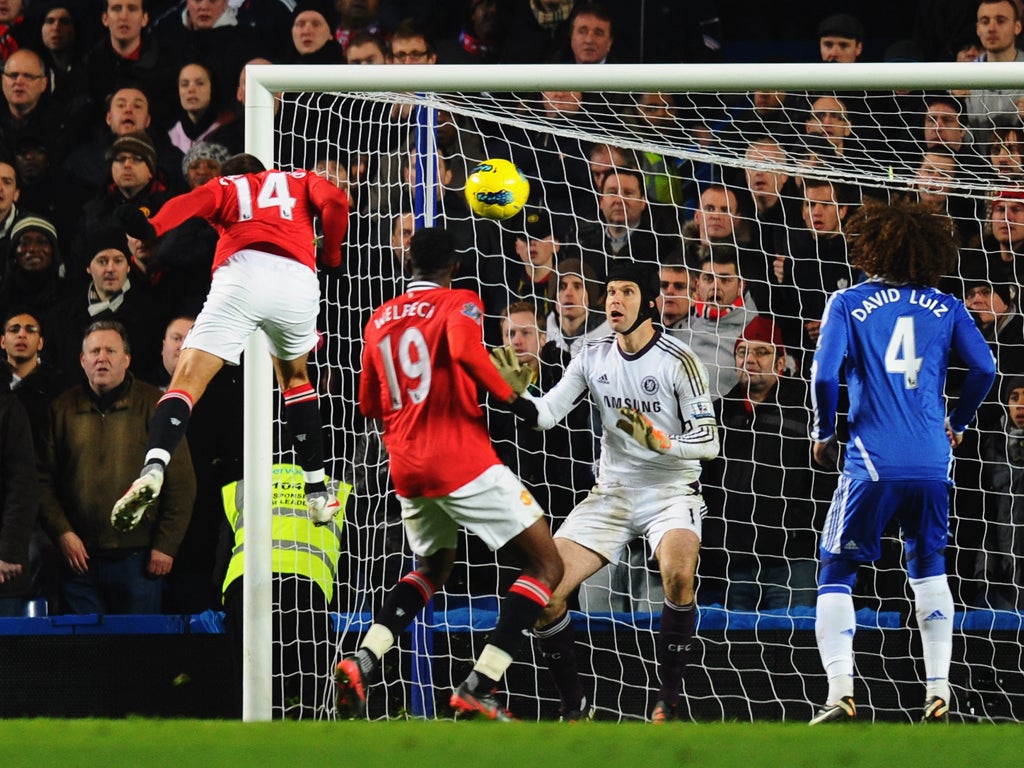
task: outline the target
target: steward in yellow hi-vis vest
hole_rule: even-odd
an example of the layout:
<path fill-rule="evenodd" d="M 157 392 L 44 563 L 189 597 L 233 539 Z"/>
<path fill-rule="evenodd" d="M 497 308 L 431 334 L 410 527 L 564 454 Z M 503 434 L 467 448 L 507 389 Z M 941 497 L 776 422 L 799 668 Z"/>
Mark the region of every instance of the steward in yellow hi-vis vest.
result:
<path fill-rule="evenodd" d="M 293 574 L 307 577 L 320 586 L 329 603 L 333 597 L 337 565 L 340 554 L 340 536 L 343 519 L 337 518 L 322 526 L 315 526 L 308 516 L 302 467 L 291 464 L 275 464 L 272 470 L 272 541 L 272 572 L 276 574 Z M 223 586 L 225 594 L 231 583 L 242 575 L 244 567 L 244 529 L 243 486 L 241 482 L 233 482 L 224 487 L 222 493 L 226 515 L 234 533 L 234 546 Z M 342 511 L 352 490 L 351 485 L 335 482 Z"/>
<path fill-rule="evenodd" d="M 315 526 L 308 516 L 302 467 L 291 464 L 274 464 L 272 471 L 272 551 L 274 634 L 273 716 L 306 719 L 325 718 L 330 702 L 328 682 L 335 641 L 329 606 L 333 598 L 338 561 L 341 553 L 342 514 L 323 526 Z M 224 487 L 222 493 L 226 515 L 234 534 L 234 545 L 223 586 L 225 623 L 235 654 L 236 681 L 241 685 L 242 649 L 242 621 L 245 513 L 242 482 L 234 482 Z M 340 501 L 342 511 L 352 490 L 352 485 L 328 479 L 328 483 Z"/>

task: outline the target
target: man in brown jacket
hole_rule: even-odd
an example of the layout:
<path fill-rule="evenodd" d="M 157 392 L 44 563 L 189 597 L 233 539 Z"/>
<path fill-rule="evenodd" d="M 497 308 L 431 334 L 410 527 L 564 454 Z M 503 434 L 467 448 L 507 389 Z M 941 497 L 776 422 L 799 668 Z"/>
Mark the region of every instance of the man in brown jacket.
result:
<path fill-rule="evenodd" d="M 148 509 L 140 525 L 127 534 L 113 530 L 109 510 L 145 456 L 148 423 L 162 392 L 127 372 L 131 357 L 125 328 L 117 321 L 98 321 L 89 326 L 84 335 L 81 363 L 88 382 L 62 393 L 52 403 L 40 453 L 41 521 L 62 554 L 61 600 L 64 613 L 160 613 L 164 577 L 169 573 L 190 518 L 195 496 L 195 479 L 187 444 L 182 441 L 170 466 L 159 502 Z"/>

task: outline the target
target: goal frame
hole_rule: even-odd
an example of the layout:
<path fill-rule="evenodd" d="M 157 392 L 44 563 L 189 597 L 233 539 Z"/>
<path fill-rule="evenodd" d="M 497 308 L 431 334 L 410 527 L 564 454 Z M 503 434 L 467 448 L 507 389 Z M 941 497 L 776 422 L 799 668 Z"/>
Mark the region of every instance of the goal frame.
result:
<path fill-rule="evenodd" d="M 605 91 L 706 90 L 735 93 L 763 90 L 987 89 L 1024 88 L 1024 63 L 994 62 L 975 67 L 955 62 L 907 63 L 857 63 L 841 65 L 817 63 L 538 65 L 370 65 L 357 67 L 341 65 L 251 65 L 246 67 L 245 148 L 271 168 L 275 165 L 274 92 L 425 92 L 492 91 L 541 90 Z M 271 470 L 273 459 L 272 402 L 273 392 L 271 363 L 263 333 L 257 331 L 247 343 L 244 367 L 244 490 L 247 506 L 245 581 L 243 615 L 243 721 L 270 721 L 272 712 Z"/>

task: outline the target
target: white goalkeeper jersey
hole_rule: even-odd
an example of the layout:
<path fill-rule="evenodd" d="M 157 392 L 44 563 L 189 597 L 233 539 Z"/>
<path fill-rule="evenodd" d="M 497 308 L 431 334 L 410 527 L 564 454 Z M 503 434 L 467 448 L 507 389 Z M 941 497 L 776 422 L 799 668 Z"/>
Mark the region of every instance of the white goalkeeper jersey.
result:
<path fill-rule="evenodd" d="M 539 409 L 538 429 L 549 429 L 566 416 L 588 390 L 601 415 L 602 433 L 598 483 L 637 486 L 674 483 L 694 484 L 699 480 L 702 460 L 714 458 L 718 453 L 719 441 L 706 368 L 685 343 L 656 330 L 651 342 L 636 354 L 628 354 L 620 348 L 614 334 L 588 342 L 571 361 L 561 381 L 545 396 L 533 399 Z M 622 407 L 635 408 L 672 440 L 668 453 L 661 454 L 642 445 L 615 425 L 623 416 L 618 410 Z"/>

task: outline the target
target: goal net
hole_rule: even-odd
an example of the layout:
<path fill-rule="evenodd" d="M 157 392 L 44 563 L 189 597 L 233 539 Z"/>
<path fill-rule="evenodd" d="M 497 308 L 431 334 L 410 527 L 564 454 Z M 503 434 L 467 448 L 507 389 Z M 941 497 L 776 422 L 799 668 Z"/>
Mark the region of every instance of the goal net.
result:
<path fill-rule="evenodd" d="M 537 308 L 545 341 L 543 387 L 556 376 L 582 333 L 600 332 L 602 276 L 616 257 L 659 263 L 670 331 L 700 351 L 723 411 L 723 456 L 705 468 L 704 491 L 708 504 L 698 576 L 699 626 L 682 698 L 686 716 L 696 719 L 806 719 L 824 699 L 826 684 L 812 632 L 817 535 L 837 476 L 811 463 L 807 399 L 759 423 L 737 400 L 734 340 L 721 318 L 730 311 L 773 318 L 787 353 L 783 379 L 803 393 L 822 309 L 829 293 L 860 278 L 847 262 L 843 223 L 864 199 L 910 195 L 947 219 L 961 247 L 960 265 L 942 287 L 967 299 L 998 360 L 1000 378 L 955 460 L 948 566 L 957 609 L 952 672 L 954 717 L 1019 720 L 1024 714 L 1024 673 L 1020 645 L 1024 515 L 1018 502 L 1024 468 L 1024 431 L 1007 408 L 1013 385 L 1024 383 L 1024 341 L 1018 306 L 1017 254 L 1024 245 L 1024 138 L 1015 65 L 984 65 L 481 67 L 251 68 L 248 142 L 284 169 L 320 168 L 348 190 L 353 204 L 341 276 L 325 276 L 316 372 L 332 474 L 356 487 L 345 518 L 335 603 L 338 654 L 351 652 L 390 588 L 410 565 L 378 424 L 361 419 L 356 401 L 362 328 L 374 308 L 403 290 L 402 258 L 412 230 L 432 223 L 452 230 L 462 258 L 457 284 L 478 290 L 486 305 L 485 343 L 501 344 L 504 308 L 524 300 Z M 383 663 L 383 680 L 369 691 L 369 717 L 448 716 L 447 695 L 465 675 L 494 625 L 500 596 L 516 574 L 515 563 L 464 537 L 454 577 Z M 626 556 L 585 583 L 573 604 L 581 671 L 601 719 L 643 719 L 656 698 L 655 639 L 664 594 L 651 554 L 640 541 Z M 866 719 L 902 720 L 915 716 L 923 697 L 920 647 L 898 530 L 887 531 L 881 560 L 863 568 L 855 590 L 858 705 Z M 555 528 L 592 483 L 599 436 L 584 403 L 562 428 L 541 436 L 516 427 L 505 415 L 488 410 L 495 447 L 543 503 Z M 527 211 L 501 223 L 475 217 L 462 197 L 466 178 L 479 160 L 511 158 L 530 180 Z M 506 677 L 510 709 L 523 719 L 554 718 L 559 699 L 536 649 L 526 647 Z M 738 300 L 707 276 L 709 254 L 716 265 L 734 259 L 744 284 Z M 571 299 L 571 275 L 581 276 L 585 299 Z M 959 372 L 953 359 L 949 395 L 955 398 Z M 334 716 L 327 691 L 317 716 Z"/>

